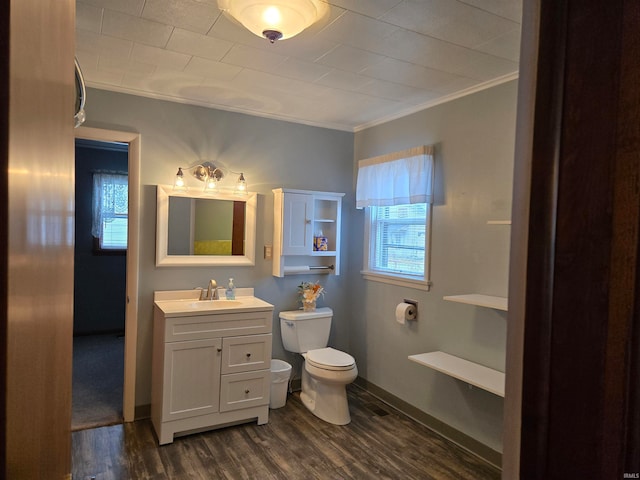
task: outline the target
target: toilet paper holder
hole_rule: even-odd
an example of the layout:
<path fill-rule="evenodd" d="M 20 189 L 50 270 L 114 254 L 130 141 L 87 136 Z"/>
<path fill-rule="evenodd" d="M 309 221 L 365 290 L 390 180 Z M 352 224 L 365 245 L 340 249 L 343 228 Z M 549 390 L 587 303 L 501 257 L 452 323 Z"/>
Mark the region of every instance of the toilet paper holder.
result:
<path fill-rule="evenodd" d="M 412 320 L 417 320 L 418 314 L 418 302 L 414 300 L 405 298 L 403 301 L 405 303 L 413 305 L 415 308 L 415 319 Z"/>

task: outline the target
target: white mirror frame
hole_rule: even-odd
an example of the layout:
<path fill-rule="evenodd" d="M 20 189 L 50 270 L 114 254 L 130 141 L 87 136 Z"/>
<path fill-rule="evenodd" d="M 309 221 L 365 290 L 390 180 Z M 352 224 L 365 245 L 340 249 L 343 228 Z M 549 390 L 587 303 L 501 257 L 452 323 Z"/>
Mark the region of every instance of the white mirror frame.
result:
<path fill-rule="evenodd" d="M 173 186 L 167 185 L 157 185 L 157 192 L 156 255 L 156 266 L 255 266 L 255 260 L 257 193 L 251 192 L 241 196 L 231 193 L 222 193 L 212 194 L 200 192 L 175 190 Z M 168 255 L 168 225 L 169 199 L 171 197 L 201 198 L 237 201 L 241 200 L 246 202 L 244 255 L 224 255 L 220 256 L 210 255 Z"/>

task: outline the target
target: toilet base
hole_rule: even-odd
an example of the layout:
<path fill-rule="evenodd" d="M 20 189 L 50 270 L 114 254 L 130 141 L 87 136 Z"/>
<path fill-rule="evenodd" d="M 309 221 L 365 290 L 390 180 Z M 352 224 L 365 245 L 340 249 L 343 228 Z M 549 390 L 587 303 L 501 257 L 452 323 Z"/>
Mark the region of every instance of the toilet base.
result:
<path fill-rule="evenodd" d="M 302 390 L 300 397 L 301 401 L 309 411 L 319 418 L 329 423 L 336 425 L 345 425 L 349 424 L 351 420 L 348 405 L 346 390 L 346 384 L 352 382 L 357 375 L 357 370 L 352 373 L 352 378 L 346 383 L 329 383 L 321 382 L 313 378 L 306 370 L 306 365 L 303 365 L 302 378 Z"/>

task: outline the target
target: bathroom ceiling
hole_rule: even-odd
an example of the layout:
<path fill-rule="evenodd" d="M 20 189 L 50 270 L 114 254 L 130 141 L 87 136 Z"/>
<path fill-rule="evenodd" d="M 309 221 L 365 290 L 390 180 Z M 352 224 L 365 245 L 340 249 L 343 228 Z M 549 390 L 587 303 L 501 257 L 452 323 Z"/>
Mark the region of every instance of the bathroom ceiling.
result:
<path fill-rule="evenodd" d="M 515 78 L 518 70 L 522 0 L 329 0 L 330 13 L 322 20 L 297 36 L 274 44 L 256 36 L 220 12 L 216 0 L 77 0 L 76 54 L 88 86 L 96 88 L 244 113 L 340 130 L 354 131 L 414 112 L 462 94 Z"/>

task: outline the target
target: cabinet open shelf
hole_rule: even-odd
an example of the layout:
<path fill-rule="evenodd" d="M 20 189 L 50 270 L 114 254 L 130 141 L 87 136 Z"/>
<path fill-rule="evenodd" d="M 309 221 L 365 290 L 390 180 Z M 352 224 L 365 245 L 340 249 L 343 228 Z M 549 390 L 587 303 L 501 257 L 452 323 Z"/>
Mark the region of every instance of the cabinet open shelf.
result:
<path fill-rule="evenodd" d="M 314 251 L 310 254 L 313 256 L 321 256 L 319 257 L 326 256 L 336 256 L 338 252 L 334 251 Z"/>
<path fill-rule="evenodd" d="M 480 294 L 466 294 L 462 295 L 443 296 L 443 300 L 466 304 L 496 309 L 497 310 L 508 311 L 508 299 L 505 297 L 492 296 Z"/>
<path fill-rule="evenodd" d="M 423 365 L 499 396 L 504 397 L 505 385 L 505 374 L 496 370 L 478 364 L 440 351 L 411 355 L 407 359 L 422 365 Z"/>

